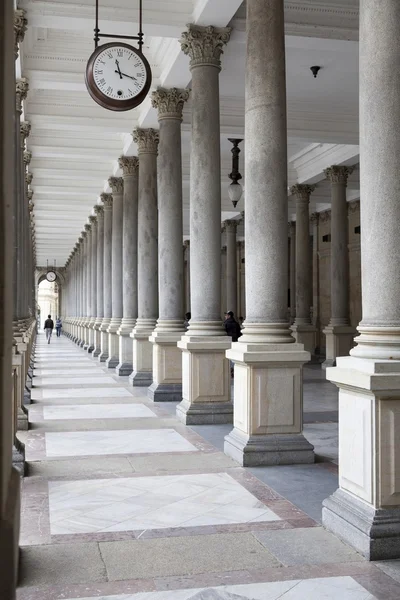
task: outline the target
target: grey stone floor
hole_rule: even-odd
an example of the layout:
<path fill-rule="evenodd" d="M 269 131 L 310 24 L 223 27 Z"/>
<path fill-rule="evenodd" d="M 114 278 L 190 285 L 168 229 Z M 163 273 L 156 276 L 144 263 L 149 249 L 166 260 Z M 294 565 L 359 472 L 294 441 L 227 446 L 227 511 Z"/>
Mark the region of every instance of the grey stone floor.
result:
<path fill-rule="evenodd" d="M 17 600 L 338 600 L 398 600 L 400 596 L 400 560 L 371 564 L 320 526 L 322 500 L 337 488 L 337 392 L 316 365 L 304 369 L 304 412 L 305 434 L 315 446 L 318 462 L 312 465 L 243 469 L 221 451 L 230 426 L 184 427 L 175 417 L 175 404 L 156 404 L 148 401 L 145 389 L 130 387 L 127 378 L 119 378 L 65 338 L 53 340 L 49 347 L 39 335 L 32 392 L 33 402 L 29 407 L 30 431 L 21 433 L 29 466 L 22 488 L 21 539 L 21 570 Z"/>

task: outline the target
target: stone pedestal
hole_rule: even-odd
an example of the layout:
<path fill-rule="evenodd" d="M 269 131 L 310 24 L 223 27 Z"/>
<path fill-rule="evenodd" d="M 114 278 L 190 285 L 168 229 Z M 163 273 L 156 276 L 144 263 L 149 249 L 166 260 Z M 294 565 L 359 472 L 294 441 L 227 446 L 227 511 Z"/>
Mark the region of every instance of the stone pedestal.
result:
<path fill-rule="evenodd" d="M 230 400 L 230 368 L 225 356 L 226 350 L 231 347 L 231 339 L 223 336 L 191 336 L 185 335 L 177 345 L 182 351 L 182 369 L 188 375 L 183 379 L 182 392 L 182 402 L 178 405 L 176 414 L 180 421 L 187 425 L 196 424 L 212 424 L 231 423 L 233 418 L 233 405 Z"/>
<path fill-rule="evenodd" d="M 148 340 L 153 344 L 153 381 L 148 390 L 148 396 L 152 401 L 161 402 L 165 401 L 169 402 L 182 400 L 182 354 L 177 344 L 181 339 L 183 333 L 179 331 L 176 333 L 169 331 L 163 332 L 156 329 Z"/>
<path fill-rule="evenodd" d="M 130 335 L 134 327 L 135 327 L 136 319 L 123 318 L 120 327 L 117 332 L 119 345 L 119 362 L 116 368 L 116 374 L 120 376 L 130 376 L 133 370 L 133 344 Z"/>
<path fill-rule="evenodd" d="M 107 329 L 108 337 L 108 357 L 106 361 L 106 365 L 109 369 L 118 367 L 119 362 L 119 338 L 118 333 L 121 323 L 121 318 L 111 318 L 110 324 Z"/>
<path fill-rule="evenodd" d="M 336 357 L 343 356 L 347 356 L 354 344 L 354 338 L 356 334 L 356 329 L 347 325 L 335 325 L 329 324 L 323 331 L 326 337 L 326 359 L 322 365 L 322 369 L 326 369 L 329 367 L 335 366 L 336 362 Z"/>
<path fill-rule="evenodd" d="M 149 387 L 152 383 L 153 379 L 152 372 L 152 345 L 148 339 L 152 335 L 154 327 L 154 320 L 152 319 L 145 320 L 145 319 L 138 320 L 135 327 L 130 337 L 133 339 L 133 370 L 129 378 L 129 382 L 134 386 L 144 386 Z"/>
<path fill-rule="evenodd" d="M 400 483 L 397 461 L 400 427 L 400 360 L 382 360 L 354 357 L 337 357 L 337 368 L 327 368 L 327 378 L 339 387 L 339 489 L 323 503 L 323 523 L 325 527 L 354 547 L 369 560 L 382 560 L 400 557 L 400 509 L 399 505 Z"/>
<path fill-rule="evenodd" d="M 100 353 L 97 357 L 99 362 L 106 362 L 109 357 L 109 339 L 108 328 L 110 324 L 111 319 L 103 318 L 101 325 L 99 329 L 100 335 Z"/>
<path fill-rule="evenodd" d="M 234 430 L 225 438 L 224 451 L 243 466 L 314 463 L 313 446 L 302 436 L 302 367 L 309 359 L 309 354 L 304 351 L 302 344 L 266 344 L 236 343 L 227 353 L 227 357 L 235 362 L 235 397 Z"/>

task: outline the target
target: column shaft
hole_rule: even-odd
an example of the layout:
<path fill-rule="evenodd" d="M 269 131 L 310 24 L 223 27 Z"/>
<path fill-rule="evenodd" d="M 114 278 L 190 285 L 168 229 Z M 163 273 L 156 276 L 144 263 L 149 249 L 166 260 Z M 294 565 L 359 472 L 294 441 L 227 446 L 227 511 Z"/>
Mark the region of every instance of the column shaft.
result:
<path fill-rule="evenodd" d="M 103 276 L 104 262 L 104 210 L 102 205 L 96 205 L 95 210 L 97 217 L 97 246 L 96 269 L 96 318 L 93 325 L 94 333 L 94 345 L 93 356 L 98 357 L 101 352 L 101 339 L 100 328 L 104 314 L 104 280 Z"/>
<path fill-rule="evenodd" d="M 123 228 L 123 179 L 119 177 L 109 177 L 109 184 L 112 190 L 113 199 L 112 216 L 112 281 L 111 285 L 112 289 L 112 316 L 108 330 L 109 336 L 109 357 L 106 362 L 108 368 L 115 368 L 119 363 L 119 340 L 117 332 L 121 324 L 123 313 L 122 256 Z"/>
<path fill-rule="evenodd" d="M 233 311 L 237 318 L 237 309 L 238 305 L 237 298 L 237 253 L 236 238 L 238 221 L 236 220 L 224 221 L 226 240 L 226 306 L 224 311 Z"/>
<path fill-rule="evenodd" d="M 103 259 L 103 314 L 104 314 L 100 328 L 101 336 L 101 352 L 98 357 L 99 362 L 105 362 L 109 357 L 109 339 L 107 331 L 112 318 L 112 291 L 111 287 L 112 275 L 112 232 L 113 222 L 112 207 L 113 199 L 112 195 L 104 193 L 100 195 L 104 205 L 104 237 L 103 248 L 104 252 Z"/>

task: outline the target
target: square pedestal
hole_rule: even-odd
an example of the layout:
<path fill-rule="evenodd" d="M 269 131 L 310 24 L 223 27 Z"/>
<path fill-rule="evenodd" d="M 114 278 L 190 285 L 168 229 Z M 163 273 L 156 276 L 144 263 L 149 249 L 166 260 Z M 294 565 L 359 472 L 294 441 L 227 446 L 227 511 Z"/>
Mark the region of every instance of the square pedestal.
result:
<path fill-rule="evenodd" d="M 305 351 L 310 353 L 311 357 L 315 353 L 316 345 L 316 331 L 315 327 L 311 324 L 296 324 L 296 323 L 291 326 L 291 330 L 295 339 L 297 343 L 303 345 Z"/>
<path fill-rule="evenodd" d="M 124 334 L 118 333 L 119 343 L 119 362 L 116 368 L 116 374 L 119 376 L 128 376 L 132 373 L 133 369 L 133 345 L 132 340 L 130 337 L 130 330 L 129 333 Z"/>
<path fill-rule="evenodd" d="M 184 335 L 177 345 L 182 351 L 182 402 L 178 405 L 176 414 L 180 421 L 188 425 L 195 424 L 211 424 L 232 423 L 233 406 L 230 400 L 230 367 L 225 355 L 226 350 L 231 347 L 231 339 L 225 336 L 196 337 Z"/>
<path fill-rule="evenodd" d="M 119 363 L 119 337 L 117 333 L 113 333 L 109 332 L 108 335 L 108 350 L 109 356 L 106 361 L 106 366 L 111 369 L 115 369 Z"/>
<path fill-rule="evenodd" d="M 99 362 L 104 362 L 108 359 L 109 355 L 108 342 L 109 334 L 105 331 L 100 331 L 100 337 L 101 351 L 98 357 Z"/>
<path fill-rule="evenodd" d="M 344 356 L 348 356 L 354 344 L 354 338 L 357 333 L 355 328 L 347 326 L 328 325 L 323 331 L 326 337 L 326 359 L 322 365 L 323 370 L 329 367 L 335 366 L 337 357 Z"/>
<path fill-rule="evenodd" d="M 93 341 L 94 347 L 92 355 L 96 358 L 100 355 L 101 351 L 101 335 L 99 330 L 98 329 L 94 329 L 94 337 Z"/>
<path fill-rule="evenodd" d="M 182 400 L 182 353 L 176 344 L 180 341 L 184 331 L 176 333 L 156 332 L 148 339 L 152 345 L 152 359 L 153 381 L 148 390 L 148 398 L 156 402 L 169 402 Z"/>
<path fill-rule="evenodd" d="M 234 429 L 225 439 L 224 452 L 243 466 L 248 466 L 314 463 L 313 446 L 302 436 L 302 366 L 311 359 L 309 353 L 305 352 L 301 344 L 254 344 L 237 342 L 225 355 L 234 362 L 235 383 L 234 388 Z"/>
<path fill-rule="evenodd" d="M 339 387 L 339 489 L 323 503 L 323 525 L 364 555 L 369 560 L 400 558 L 400 472 L 399 468 L 400 428 L 400 361 L 367 359 L 350 356 L 337 358 L 337 367 L 327 369 L 327 378 Z"/>
<path fill-rule="evenodd" d="M 146 334 L 141 332 L 139 333 L 133 332 L 131 336 L 133 343 L 133 371 L 129 377 L 129 381 L 133 386 L 148 387 L 152 384 L 153 379 L 152 370 L 152 345 L 149 340 L 149 336 L 153 333 L 150 331 Z"/>

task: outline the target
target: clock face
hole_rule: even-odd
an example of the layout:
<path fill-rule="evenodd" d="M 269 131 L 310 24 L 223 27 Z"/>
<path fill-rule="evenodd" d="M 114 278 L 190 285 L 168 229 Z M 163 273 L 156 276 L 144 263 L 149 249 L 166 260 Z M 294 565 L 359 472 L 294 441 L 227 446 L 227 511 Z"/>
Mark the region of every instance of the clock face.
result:
<path fill-rule="evenodd" d="M 53 271 L 49 271 L 46 276 L 46 279 L 50 282 L 54 282 L 56 279 L 56 273 Z"/>
<path fill-rule="evenodd" d="M 151 72 L 149 64 L 143 54 L 128 44 L 118 43 L 110 43 L 98 47 L 89 59 L 86 71 L 86 83 L 89 93 L 96 102 L 105 108 L 118 111 L 129 110 L 139 105 L 144 99 L 151 85 Z"/>

